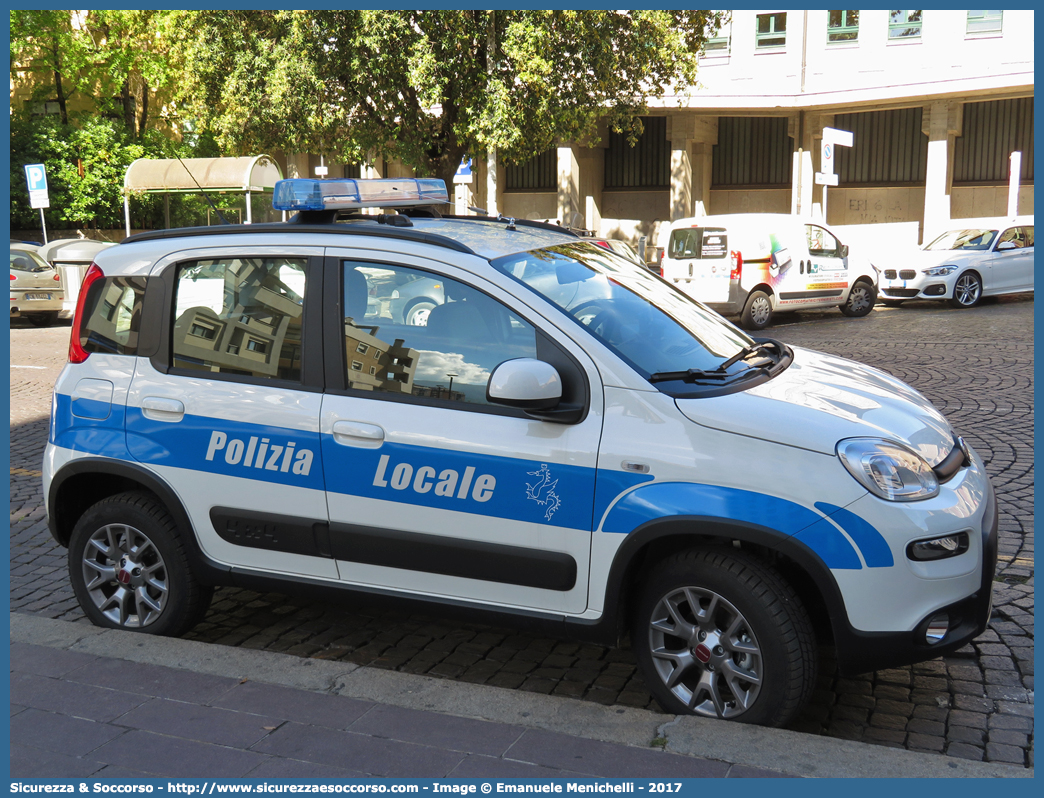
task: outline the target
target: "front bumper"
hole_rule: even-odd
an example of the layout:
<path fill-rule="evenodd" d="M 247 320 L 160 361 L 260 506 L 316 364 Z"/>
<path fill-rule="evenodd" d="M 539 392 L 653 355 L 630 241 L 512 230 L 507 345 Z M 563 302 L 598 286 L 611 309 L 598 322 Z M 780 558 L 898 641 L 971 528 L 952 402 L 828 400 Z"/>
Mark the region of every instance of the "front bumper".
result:
<path fill-rule="evenodd" d="M 908 281 L 897 280 L 893 281 L 882 279 L 880 283 L 878 292 L 880 298 L 892 300 L 921 299 L 945 299 L 952 296 L 952 287 L 940 278 L 931 278 L 926 280 Z"/>
<path fill-rule="evenodd" d="M 916 625 L 911 632 L 865 632 L 857 630 L 846 622 L 834 623 L 834 634 L 839 670 L 844 675 L 852 675 L 921 662 L 949 654 L 964 646 L 983 632 L 989 620 L 992 607 L 992 586 L 996 568 L 998 544 L 998 510 L 994 490 L 990 484 L 985 512 L 982 517 L 982 572 L 978 590 L 970 596 L 932 611 Z M 926 639 L 926 631 L 930 618 L 945 612 L 951 620 L 949 630 L 942 640 L 930 645 Z"/>

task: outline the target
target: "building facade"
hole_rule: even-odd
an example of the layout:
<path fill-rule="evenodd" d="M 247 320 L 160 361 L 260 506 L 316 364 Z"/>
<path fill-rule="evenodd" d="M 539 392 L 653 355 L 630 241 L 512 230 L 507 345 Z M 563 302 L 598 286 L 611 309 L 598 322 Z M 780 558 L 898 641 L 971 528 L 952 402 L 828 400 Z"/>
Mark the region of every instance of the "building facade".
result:
<path fill-rule="evenodd" d="M 652 101 L 639 146 L 631 148 L 622 136 L 602 128 L 597 143 L 565 142 L 525 164 L 474 163 L 472 182 L 457 187 L 458 207 L 475 205 L 513 217 L 555 220 L 633 242 L 644 235 L 651 246 L 673 219 L 694 215 L 745 212 L 784 212 L 824 218 L 824 189 L 814 178 L 821 169 L 821 143 L 824 127 L 851 131 L 853 147 L 835 147 L 834 168 L 839 185 L 827 189 L 825 221 L 835 226 L 879 233 L 884 225 L 906 243 L 916 243 L 949 225 L 951 220 L 1008 215 L 1010 153 L 1020 152 L 1017 213 L 1033 214 L 1033 123 L 1034 11 L 996 11 L 772 11 L 742 10 L 706 45 L 697 89 Z M 319 159 L 300 156 L 287 165 L 311 175 Z M 378 162 L 366 175 L 396 176 L 402 169 Z"/>

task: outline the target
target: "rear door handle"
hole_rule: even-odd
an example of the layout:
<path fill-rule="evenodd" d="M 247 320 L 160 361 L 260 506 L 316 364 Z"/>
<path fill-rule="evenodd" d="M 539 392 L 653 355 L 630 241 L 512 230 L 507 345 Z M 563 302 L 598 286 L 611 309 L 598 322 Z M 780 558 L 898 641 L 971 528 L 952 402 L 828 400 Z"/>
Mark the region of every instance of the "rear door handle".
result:
<path fill-rule="evenodd" d="M 332 430 L 335 442 L 343 445 L 366 448 L 378 448 L 382 445 L 385 435 L 383 428 L 377 425 L 355 421 L 341 420 L 334 422 Z"/>
<path fill-rule="evenodd" d="M 178 422 L 184 417 L 185 407 L 181 401 L 175 399 L 162 397 L 144 397 L 140 406 L 145 417 L 153 420 L 169 422 Z"/>

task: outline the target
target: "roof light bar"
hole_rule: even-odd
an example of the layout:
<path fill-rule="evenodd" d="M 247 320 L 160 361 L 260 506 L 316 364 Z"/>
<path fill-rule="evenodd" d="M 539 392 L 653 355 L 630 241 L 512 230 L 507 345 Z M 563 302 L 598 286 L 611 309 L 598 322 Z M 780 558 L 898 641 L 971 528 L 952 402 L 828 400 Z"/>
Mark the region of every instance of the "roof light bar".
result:
<path fill-rule="evenodd" d="M 273 209 L 283 211 L 339 210 L 373 207 L 406 207 L 450 202 L 444 180 L 438 179 L 393 178 L 360 180 L 354 179 L 316 179 L 299 178 L 276 181 L 273 193 Z"/>

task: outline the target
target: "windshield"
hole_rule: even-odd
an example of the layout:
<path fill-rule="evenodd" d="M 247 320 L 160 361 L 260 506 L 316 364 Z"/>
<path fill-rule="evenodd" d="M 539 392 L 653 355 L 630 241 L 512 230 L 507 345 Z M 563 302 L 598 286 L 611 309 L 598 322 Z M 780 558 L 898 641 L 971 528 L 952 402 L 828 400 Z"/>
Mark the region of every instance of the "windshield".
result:
<path fill-rule="evenodd" d="M 588 243 L 578 242 L 503 257 L 491 262 L 496 269 L 514 278 L 557 306 L 647 378 L 658 373 L 716 369 L 754 343 L 750 338 L 716 314 L 672 287 L 650 271 L 604 249 Z"/>
<path fill-rule="evenodd" d="M 980 251 L 988 250 L 997 234 L 997 230 L 981 229 L 964 229 L 946 232 L 926 246 L 924 250 L 931 251 L 963 250 Z"/>
<path fill-rule="evenodd" d="M 34 272 L 39 272 L 48 271 L 51 267 L 36 254 L 27 250 L 22 250 L 10 249 L 10 268 L 15 271 Z"/>

